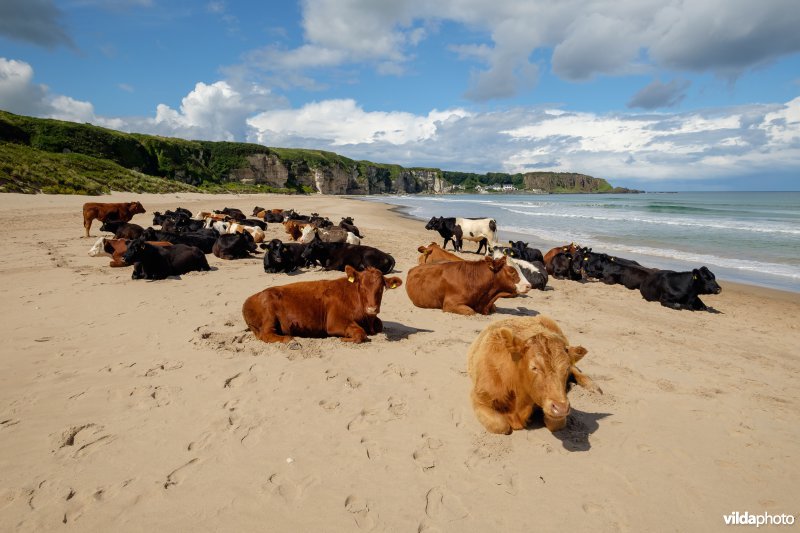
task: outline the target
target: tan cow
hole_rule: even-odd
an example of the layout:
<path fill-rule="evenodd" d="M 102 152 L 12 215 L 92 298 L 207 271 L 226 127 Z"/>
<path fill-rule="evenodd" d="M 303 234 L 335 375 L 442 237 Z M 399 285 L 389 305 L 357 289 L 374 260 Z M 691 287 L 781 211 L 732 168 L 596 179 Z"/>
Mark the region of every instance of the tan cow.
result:
<path fill-rule="evenodd" d="M 493 322 L 483 330 L 473 342 L 468 351 L 468 371 L 473 383 L 471 394 L 472 406 L 479 421 L 489 432 L 507 434 L 525 427 L 534 407 L 542 408 L 545 425 L 550 431 L 557 431 L 565 426 L 570 407 L 567 397 L 567 384 L 570 377 L 581 386 L 593 392 L 603 393 L 590 378 L 582 373 L 575 365 L 588 352 L 583 346 L 571 346 L 558 325 L 549 317 L 539 315 L 535 317 L 511 318 Z"/>

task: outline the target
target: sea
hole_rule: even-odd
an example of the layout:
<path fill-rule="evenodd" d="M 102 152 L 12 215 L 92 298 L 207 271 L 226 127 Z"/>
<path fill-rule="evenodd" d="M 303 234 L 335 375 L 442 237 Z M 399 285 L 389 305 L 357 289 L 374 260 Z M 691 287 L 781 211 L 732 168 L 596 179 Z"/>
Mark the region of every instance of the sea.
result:
<path fill-rule="evenodd" d="M 800 192 L 675 192 L 677 193 L 525 195 L 519 194 L 432 195 L 371 196 L 365 199 L 401 206 L 406 215 L 426 221 L 433 216 L 492 217 L 497 220 L 500 241 L 522 240 L 545 252 L 553 247 L 572 242 L 603 252 L 636 260 L 645 266 L 680 271 L 706 266 L 721 280 L 727 280 L 800 293 Z M 431 241 L 442 241 L 436 232 L 431 232 Z M 465 252 L 478 245 L 465 241 Z"/>

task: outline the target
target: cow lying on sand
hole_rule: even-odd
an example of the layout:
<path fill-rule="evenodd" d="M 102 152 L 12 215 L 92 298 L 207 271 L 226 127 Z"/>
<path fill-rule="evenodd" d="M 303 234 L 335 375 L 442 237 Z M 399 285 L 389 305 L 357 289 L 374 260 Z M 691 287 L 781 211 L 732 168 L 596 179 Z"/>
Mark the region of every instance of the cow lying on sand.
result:
<path fill-rule="evenodd" d="M 444 311 L 463 315 L 488 314 L 495 310 L 495 302 L 498 298 L 517 296 L 517 285 L 521 280 L 517 271 L 506 264 L 506 258 L 496 259 L 489 258 L 477 261 L 458 261 L 421 264 L 410 269 L 407 276 L 406 290 L 410 299 L 415 306 L 423 308 L 440 309 Z"/>
<path fill-rule="evenodd" d="M 552 432 L 565 427 L 570 405 L 567 396 L 567 381 L 573 381 L 593 392 L 602 393 L 601 389 L 575 366 L 588 351 L 581 346 L 571 346 L 558 325 L 549 317 L 539 315 L 535 317 L 511 318 L 493 322 L 483 330 L 473 342 L 468 351 L 468 371 L 473 383 L 471 394 L 472 406 L 479 421 L 489 432 L 505 434 L 525 428 L 534 407 L 540 407 L 543 412 L 545 426 Z"/>
<path fill-rule="evenodd" d="M 367 340 L 367 336 L 381 332 L 384 326 L 378 316 L 385 287 L 391 289 L 401 286 L 402 280 L 397 277 L 384 277 L 379 270 L 370 267 L 360 272 L 348 265 L 345 269 L 346 276 L 339 279 L 301 282 L 268 288 L 247 298 L 243 305 L 242 311 L 245 322 L 256 337 L 265 342 L 290 342 L 294 336 L 307 337 L 322 337 L 337 336 L 348 342 L 361 343 Z"/>

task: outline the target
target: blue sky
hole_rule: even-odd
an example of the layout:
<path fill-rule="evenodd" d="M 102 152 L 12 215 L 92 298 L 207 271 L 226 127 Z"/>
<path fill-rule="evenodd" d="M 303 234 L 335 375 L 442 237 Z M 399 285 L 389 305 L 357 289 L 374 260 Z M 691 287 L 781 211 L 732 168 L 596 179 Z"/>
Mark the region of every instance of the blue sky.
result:
<path fill-rule="evenodd" d="M 484 0 L 306 0 L 299 2 L 271 2 L 131 0 L 4 0 L 0 5 L 0 109 L 22 114 L 91 123 L 115 129 L 194 139 L 248 141 L 273 146 L 327 149 L 356 159 L 475 172 L 519 172 L 542 170 L 580 172 L 608 179 L 612 184 L 651 190 L 800 190 L 800 4 L 795 0 L 643 0 L 594 1 Z"/>

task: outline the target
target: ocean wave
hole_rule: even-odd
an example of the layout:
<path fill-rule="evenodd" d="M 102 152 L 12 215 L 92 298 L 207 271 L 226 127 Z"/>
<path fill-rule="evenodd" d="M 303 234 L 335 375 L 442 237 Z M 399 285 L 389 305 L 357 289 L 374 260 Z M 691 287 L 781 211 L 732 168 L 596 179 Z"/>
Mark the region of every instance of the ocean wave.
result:
<path fill-rule="evenodd" d="M 630 216 L 604 216 L 576 213 L 556 213 L 544 211 L 525 211 L 514 209 L 503 208 L 504 210 L 521 215 L 535 217 L 548 217 L 572 219 L 580 219 L 615 222 L 636 222 L 648 224 L 704 228 L 712 228 L 722 230 L 765 233 L 769 234 L 796 235 L 800 236 L 800 229 L 780 228 L 769 226 L 743 223 L 732 221 L 724 223 L 705 221 L 692 221 L 684 219 L 655 219 Z"/>

